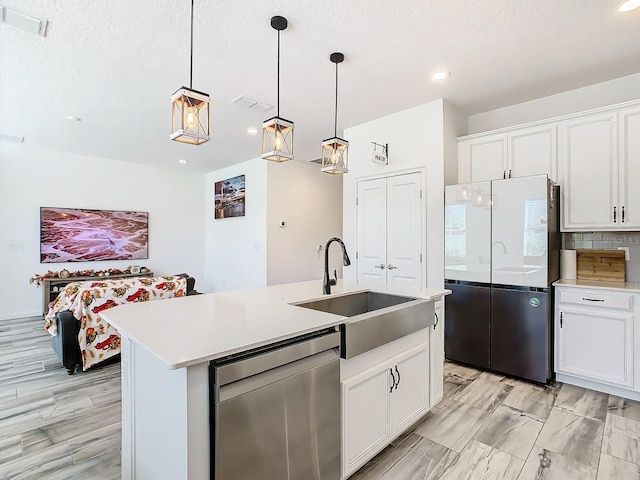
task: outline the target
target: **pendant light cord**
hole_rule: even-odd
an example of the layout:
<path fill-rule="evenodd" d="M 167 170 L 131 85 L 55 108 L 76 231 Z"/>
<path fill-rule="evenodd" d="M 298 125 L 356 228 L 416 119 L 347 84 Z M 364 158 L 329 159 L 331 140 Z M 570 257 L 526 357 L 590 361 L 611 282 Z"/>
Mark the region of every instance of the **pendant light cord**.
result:
<path fill-rule="evenodd" d="M 334 124 L 334 137 L 337 137 L 337 119 L 338 97 L 338 63 L 336 63 L 336 79 L 335 83 L 336 87 L 335 97 Z"/>
<path fill-rule="evenodd" d="M 190 49 L 190 89 L 192 89 L 193 65 L 193 37 L 194 9 L 194 0 L 191 0 L 191 35 L 190 42 L 191 40 Z"/>
<path fill-rule="evenodd" d="M 280 81 L 280 30 L 278 30 L 277 37 L 278 37 L 277 42 L 277 116 L 279 117 L 279 103 Z"/>

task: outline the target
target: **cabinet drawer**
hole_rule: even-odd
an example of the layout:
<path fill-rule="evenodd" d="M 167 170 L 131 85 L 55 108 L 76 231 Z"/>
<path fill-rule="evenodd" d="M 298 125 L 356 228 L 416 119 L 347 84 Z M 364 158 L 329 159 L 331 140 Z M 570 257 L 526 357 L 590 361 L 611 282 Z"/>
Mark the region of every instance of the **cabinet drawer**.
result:
<path fill-rule="evenodd" d="M 559 293 L 559 299 L 560 303 L 568 303 L 588 306 L 612 308 L 629 311 L 633 310 L 633 294 L 625 294 L 609 293 L 600 291 L 586 290 L 567 290 L 561 289 Z"/>

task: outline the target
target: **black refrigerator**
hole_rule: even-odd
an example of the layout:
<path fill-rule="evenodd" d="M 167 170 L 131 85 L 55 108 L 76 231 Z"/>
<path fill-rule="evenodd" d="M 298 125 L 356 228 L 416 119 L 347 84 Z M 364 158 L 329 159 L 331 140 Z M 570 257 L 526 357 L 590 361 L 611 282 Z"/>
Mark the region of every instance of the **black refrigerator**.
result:
<path fill-rule="evenodd" d="M 544 384 L 552 379 L 553 353 L 552 334 L 553 301 L 551 284 L 559 278 L 559 255 L 560 247 L 558 189 L 545 175 L 533 176 L 449 186 L 445 188 L 445 287 L 453 291 L 448 298 L 445 319 L 445 357 L 453 361 Z"/>

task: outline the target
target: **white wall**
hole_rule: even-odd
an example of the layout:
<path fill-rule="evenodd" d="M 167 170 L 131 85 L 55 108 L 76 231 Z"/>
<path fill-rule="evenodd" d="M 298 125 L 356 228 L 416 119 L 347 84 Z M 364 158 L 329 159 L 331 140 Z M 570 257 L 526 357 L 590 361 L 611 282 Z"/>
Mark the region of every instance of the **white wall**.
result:
<path fill-rule="evenodd" d="M 470 134 L 502 128 L 573 113 L 633 100 L 640 99 L 640 73 L 637 73 L 609 81 L 514 105 L 469 116 L 468 123 L 468 133 Z"/>
<path fill-rule="evenodd" d="M 355 204 L 356 182 L 361 179 L 379 176 L 388 176 L 402 171 L 424 169 L 425 176 L 426 208 L 426 286 L 438 288 L 443 286 L 444 270 L 444 129 L 443 121 L 444 109 L 444 100 L 438 100 L 344 130 L 344 138 L 350 142 L 350 155 L 349 174 L 344 177 L 343 192 L 343 235 L 350 255 L 355 259 L 356 231 L 356 215 Z M 375 164 L 371 161 L 372 143 L 389 144 L 389 165 L 385 166 Z M 355 281 L 355 267 L 345 268 L 344 277 Z"/>
<path fill-rule="evenodd" d="M 42 289 L 28 283 L 28 279 L 35 274 L 65 268 L 69 270 L 123 268 L 133 264 L 146 265 L 159 275 L 186 272 L 197 278 L 196 288 L 204 276 L 203 180 L 202 174 L 193 174 L 112 160 L 37 149 L 26 145 L 0 141 L 0 262 L 7 280 L 0 291 L 0 319 L 42 314 Z M 39 245 L 39 210 L 41 206 L 69 207 L 145 211 L 149 212 L 149 259 L 133 261 L 112 261 L 40 264 Z M 9 244 L 21 244 L 25 248 L 20 251 L 9 251 Z"/>
<path fill-rule="evenodd" d="M 444 185 L 458 184 L 458 137 L 466 134 L 468 126 L 467 116 L 449 102 L 445 100 L 443 103 L 444 143 Z"/>
<path fill-rule="evenodd" d="M 269 285 L 323 278 L 324 251 L 317 248 L 321 245 L 323 249 L 329 237 L 342 235 L 342 176 L 322 173 L 318 164 L 306 162 L 291 161 L 279 164 L 268 162 L 267 234 L 267 281 Z M 334 246 L 330 251 L 331 270 L 336 269 L 341 277 L 341 258 L 340 249 Z M 280 227 L 280 221 L 285 221 L 285 227 Z"/>
<path fill-rule="evenodd" d="M 266 251 L 267 183 L 267 161 L 257 158 L 206 174 L 205 187 L 206 191 L 205 222 L 205 269 L 206 273 L 204 291 L 213 292 L 263 286 L 267 284 Z M 245 174 L 245 216 L 214 220 L 214 182 Z"/>

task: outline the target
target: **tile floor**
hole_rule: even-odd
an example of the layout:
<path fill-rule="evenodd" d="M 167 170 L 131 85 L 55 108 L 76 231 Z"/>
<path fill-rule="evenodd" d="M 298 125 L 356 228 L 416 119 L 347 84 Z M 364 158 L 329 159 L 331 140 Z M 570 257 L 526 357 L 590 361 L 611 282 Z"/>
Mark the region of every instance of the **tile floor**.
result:
<path fill-rule="evenodd" d="M 640 480 L 640 403 L 569 385 L 558 384 L 545 388 L 446 362 L 445 371 L 444 399 L 410 432 L 401 437 L 350 478 L 354 480 L 436 480 L 487 480 L 491 479 L 536 480 Z"/>
<path fill-rule="evenodd" d="M 448 363 L 445 367 L 445 398 L 411 431 L 401 437 L 350 478 L 354 480 L 431 480 L 513 479 L 528 480 L 640 480 L 640 403 L 568 385 L 556 385 L 545 388 Z M 0 479 L 120 479 L 121 438 L 120 364 L 113 364 L 88 372 L 68 376 L 54 354 L 41 317 L 0 321 Z"/>

